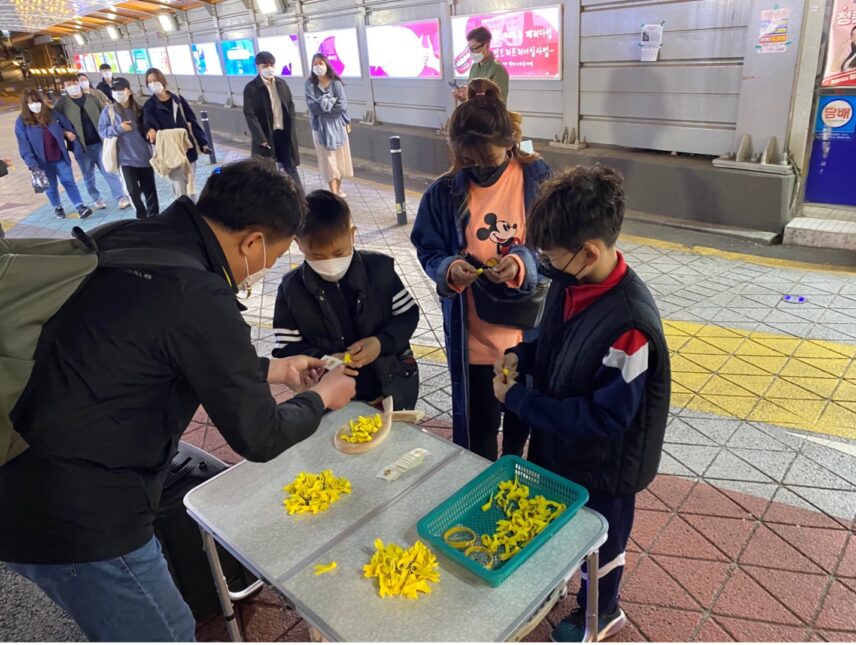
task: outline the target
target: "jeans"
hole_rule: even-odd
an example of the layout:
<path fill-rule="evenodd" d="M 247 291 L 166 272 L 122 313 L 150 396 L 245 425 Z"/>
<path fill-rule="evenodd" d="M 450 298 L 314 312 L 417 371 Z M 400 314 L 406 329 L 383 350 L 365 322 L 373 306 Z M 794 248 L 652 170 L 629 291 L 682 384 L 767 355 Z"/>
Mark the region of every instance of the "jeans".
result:
<path fill-rule="evenodd" d="M 135 207 L 137 220 L 159 214 L 159 204 L 153 167 L 138 167 L 122 166 L 122 174 L 131 200 Z M 145 195 L 145 206 L 141 196 Z"/>
<path fill-rule="evenodd" d="M 96 201 L 100 199 L 100 193 L 96 186 L 95 179 L 95 170 L 96 166 L 107 183 L 111 192 L 113 199 L 118 200 L 125 196 L 121 180 L 117 174 L 109 173 L 105 170 L 101 157 L 103 144 L 99 142 L 100 143 L 87 145 L 86 150 L 79 156 L 78 160 L 87 190 L 91 198 Z"/>
<path fill-rule="evenodd" d="M 58 180 L 61 182 L 74 206 L 78 207 L 82 205 L 83 201 L 73 176 L 73 172 L 70 164 L 64 160 L 53 162 L 45 162 L 44 171 L 48 179 L 50 186 L 45 192 L 52 206 L 56 208 L 62 207 L 58 188 Z"/>
<path fill-rule="evenodd" d="M 176 168 L 169 173 L 168 178 L 172 186 L 173 194 L 176 199 L 187 194 L 195 203 L 195 194 L 191 195 L 188 191 L 188 184 L 189 178 L 182 168 Z M 196 166 L 196 162 L 190 164 L 191 168 L 191 172 L 195 174 Z"/>
<path fill-rule="evenodd" d="M 502 454 L 513 454 L 521 457 L 530 429 L 515 415 L 507 410 L 503 411 L 502 404 L 496 399 L 493 388 L 494 366 L 480 365 L 469 365 L 470 446 L 469 450 L 492 461 L 498 458 L 497 438 L 500 426 L 502 424 Z"/>
<path fill-rule="evenodd" d="M 181 596 L 172 579 L 156 538 L 152 537 L 144 546 L 123 556 L 103 561 L 69 564 L 26 564 L 6 563 L 10 569 L 35 583 L 42 591 L 75 620 L 90 641 L 126 641 L 186 642 L 195 640 L 195 621 L 189 608 Z"/>

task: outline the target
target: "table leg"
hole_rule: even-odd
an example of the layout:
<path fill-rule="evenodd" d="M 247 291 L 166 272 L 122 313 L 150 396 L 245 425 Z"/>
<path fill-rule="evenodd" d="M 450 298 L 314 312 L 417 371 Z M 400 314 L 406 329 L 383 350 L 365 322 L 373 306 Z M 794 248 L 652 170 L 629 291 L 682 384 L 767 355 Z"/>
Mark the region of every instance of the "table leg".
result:
<path fill-rule="evenodd" d="M 217 551 L 216 542 L 210 534 L 200 527 L 204 549 L 207 556 L 225 620 L 229 639 L 233 642 L 242 642 L 243 638 L 237 620 L 233 603 L 230 597 L 230 592 Z"/>
<path fill-rule="evenodd" d="M 587 599 L 586 622 L 586 640 L 590 642 L 598 642 L 598 626 L 598 587 L 599 551 L 595 550 L 586 557 L 587 577 Z"/>

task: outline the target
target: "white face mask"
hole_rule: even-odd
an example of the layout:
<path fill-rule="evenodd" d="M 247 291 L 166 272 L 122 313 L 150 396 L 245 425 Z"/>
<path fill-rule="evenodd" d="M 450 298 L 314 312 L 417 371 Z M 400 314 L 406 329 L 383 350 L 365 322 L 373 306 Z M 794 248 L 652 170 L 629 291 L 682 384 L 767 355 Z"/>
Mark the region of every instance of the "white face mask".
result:
<path fill-rule="evenodd" d="M 111 80 L 113 75 L 111 71 L 103 71 L 101 75 L 104 80 L 109 81 Z"/>
<path fill-rule="evenodd" d="M 313 67 L 313 71 L 316 75 L 317 76 L 321 77 L 325 75 L 327 71 L 327 70 L 326 66 L 322 65 L 317 65 Z"/>
<path fill-rule="evenodd" d="M 81 79 L 80 82 L 80 87 L 84 90 L 86 90 L 90 88 L 90 81 L 85 79 Z"/>
<path fill-rule="evenodd" d="M 484 58 L 484 54 L 480 53 L 476 53 L 470 52 L 469 56 L 470 56 L 471 61 L 476 64 L 481 63 Z"/>
<path fill-rule="evenodd" d="M 80 85 L 76 84 L 75 85 L 71 85 L 66 88 L 68 95 L 74 98 L 80 97 L 82 95 L 82 91 Z"/>
<path fill-rule="evenodd" d="M 309 266 L 324 280 L 330 282 L 338 282 L 345 276 L 349 269 L 353 258 L 353 251 L 347 256 L 318 261 L 306 260 Z"/>
<path fill-rule="evenodd" d="M 126 103 L 129 99 L 129 91 L 113 91 L 112 96 L 115 101 L 121 103 Z"/>
<path fill-rule="evenodd" d="M 258 284 L 268 272 L 269 270 L 266 265 L 266 245 L 263 237 L 262 236 L 263 252 L 263 264 L 261 269 L 254 273 L 250 273 L 249 265 L 247 257 L 244 256 L 247 273 L 246 277 L 238 286 L 239 290 L 245 290 L 250 297 L 253 285 Z"/>
<path fill-rule="evenodd" d="M 35 114 L 37 114 L 41 112 L 42 108 L 42 103 L 40 102 L 35 102 L 31 103 L 28 103 L 28 107 L 31 112 Z"/>
<path fill-rule="evenodd" d="M 156 94 L 163 92 L 164 88 L 162 83 L 158 82 L 153 82 L 148 84 L 150 91 Z"/>
<path fill-rule="evenodd" d="M 263 78 L 268 79 L 274 78 L 276 72 L 273 67 L 261 68 L 260 73 Z"/>

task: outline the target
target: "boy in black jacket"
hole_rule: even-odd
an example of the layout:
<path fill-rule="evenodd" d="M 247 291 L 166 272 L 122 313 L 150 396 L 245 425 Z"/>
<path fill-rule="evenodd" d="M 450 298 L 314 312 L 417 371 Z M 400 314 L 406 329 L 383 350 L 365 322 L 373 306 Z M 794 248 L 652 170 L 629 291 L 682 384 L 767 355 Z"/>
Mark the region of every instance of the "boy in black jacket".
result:
<path fill-rule="evenodd" d="M 600 549 L 598 627 L 600 640 L 615 635 L 627 621 L 618 604 L 618 593 L 625 560 L 625 548 L 632 528 L 636 493 L 646 488 L 657 474 L 671 397 L 669 356 L 659 314 L 653 298 L 643 281 L 627 266 L 616 245 L 624 215 L 625 198 L 620 174 L 602 166 L 573 168 L 545 183 L 527 221 L 527 239 L 542 251 L 542 272 L 552 278 L 537 341 L 515 346 L 496 364 L 495 392 L 498 399 L 532 428 L 528 459 L 588 488 L 590 495 L 588 506 L 605 516 L 610 526 L 607 541 Z M 581 641 L 585 638 L 586 570 L 577 600 L 580 607 L 554 629 L 551 640 L 561 642 Z M 533 388 L 527 388 L 521 376 L 532 376 Z"/>
<path fill-rule="evenodd" d="M 274 313 L 275 357 L 306 355 L 317 357 L 329 355 L 342 359 L 349 355 L 348 367 L 357 375 L 356 399 L 374 403 L 387 396 L 393 396 L 396 409 L 413 409 L 418 396 L 418 369 L 409 344 L 419 319 L 418 306 L 395 272 L 393 258 L 382 254 L 354 249 L 355 230 L 347 202 L 329 191 L 317 190 L 307 195 L 308 212 L 297 239 L 306 261 L 285 276 L 278 291 Z"/>

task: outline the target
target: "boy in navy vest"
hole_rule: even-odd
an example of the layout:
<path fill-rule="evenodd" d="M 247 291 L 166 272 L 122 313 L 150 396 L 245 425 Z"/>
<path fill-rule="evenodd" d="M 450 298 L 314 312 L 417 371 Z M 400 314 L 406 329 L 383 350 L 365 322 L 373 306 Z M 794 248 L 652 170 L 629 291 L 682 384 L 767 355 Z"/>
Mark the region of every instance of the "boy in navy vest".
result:
<path fill-rule="evenodd" d="M 372 403 L 392 395 L 396 409 L 412 409 L 417 402 L 419 383 L 417 364 L 410 347 L 410 340 L 418 325 L 419 308 L 395 271 L 393 258 L 379 253 L 354 250 L 355 230 L 348 205 L 342 198 L 327 190 L 317 190 L 306 196 L 307 215 L 297 235 L 298 244 L 306 259 L 302 265 L 285 275 L 277 293 L 273 322 L 276 344 L 272 354 L 278 358 L 303 354 L 318 358 L 329 355 L 342 359 L 349 354 L 348 373 L 357 378 L 356 399 Z"/>
<path fill-rule="evenodd" d="M 599 639 L 611 637 L 625 625 L 626 617 L 618 605 L 620 580 L 625 562 L 625 547 L 633 525 L 635 496 L 656 477 L 669 410 L 670 388 L 669 356 L 660 316 L 650 291 L 616 248 L 626 206 L 621 177 L 616 171 L 597 165 L 570 169 L 544 184 L 527 220 L 527 240 L 541 250 L 542 272 L 552 278 L 537 341 L 519 344 L 497 363 L 494 387 L 497 398 L 532 428 L 528 459 L 588 488 L 590 495 L 588 506 L 602 514 L 609 522 L 608 540 L 600 549 L 599 586 Z M 553 630 L 552 641 L 575 642 L 585 639 L 586 569 L 577 599 L 579 607 Z M 533 387 L 523 385 L 529 375 Z"/>

